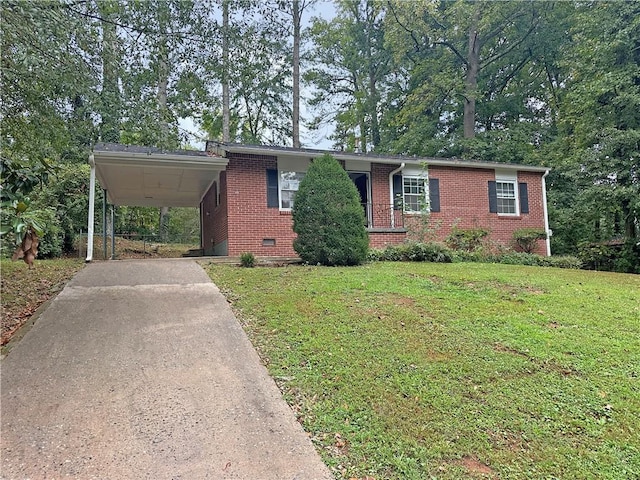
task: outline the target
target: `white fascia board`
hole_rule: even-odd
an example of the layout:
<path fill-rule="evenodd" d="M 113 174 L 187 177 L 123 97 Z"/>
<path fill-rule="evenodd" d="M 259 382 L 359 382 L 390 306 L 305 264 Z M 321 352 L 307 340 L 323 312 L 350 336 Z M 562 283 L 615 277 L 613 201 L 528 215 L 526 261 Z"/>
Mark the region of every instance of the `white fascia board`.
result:
<path fill-rule="evenodd" d="M 146 166 L 178 168 L 195 168 L 200 169 L 208 167 L 215 167 L 224 169 L 228 164 L 228 159 L 221 157 L 201 157 L 195 156 L 191 157 L 183 155 L 155 154 L 124 152 L 94 152 L 95 164 L 108 165 L 137 166 Z"/>
<path fill-rule="evenodd" d="M 229 153 L 239 153 L 280 157 L 299 157 L 313 158 L 328 154 L 339 160 L 397 165 L 404 163 L 408 165 L 419 165 L 474 168 L 479 169 L 499 169 L 515 171 L 523 171 L 544 173 L 551 170 L 547 167 L 543 167 L 515 164 L 509 164 L 494 162 L 481 162 L 453 159 L 420 157 L 388 156 L 372 154 L 371 155 L 323 150 L 272 148 L 268 146 L 251 146 L 236 144 L 230 145 L 221 144 L 215 145 L 216 153 L 223 156 Z"/>

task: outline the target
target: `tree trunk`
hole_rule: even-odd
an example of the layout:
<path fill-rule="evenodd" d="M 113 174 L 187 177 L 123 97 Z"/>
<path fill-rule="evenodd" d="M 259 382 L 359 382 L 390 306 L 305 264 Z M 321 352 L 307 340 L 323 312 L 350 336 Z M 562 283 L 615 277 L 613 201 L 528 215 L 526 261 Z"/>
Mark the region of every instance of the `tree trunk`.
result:
<path fill-rule="evenodd" d="M 299 0 L 293 0 L 292 6 L 293 24 L 293 91 L 292 124 L 293 148 L 301 148 L 299 127 L 300 129 L 300 40 L 301 18 L 302 12 L 300 8 Z"/>
<path fill-rule="evenodd" d="M 222 59 L 223 63 L 222 68 L 222 94 L 223 108 L 222 131 L 222 142 L 230 142 L 230 95 L 229 72 L 229 0 L 223 0 L 222 4 L 223 10 L 223 16 Z"/>
<path fill-rule="evenodd" d="M 629 199 L 624 199 L 621 203 L 622 214 L 624 223 L 624 235 L 625 241 L 634 240 L 636 239 L 637 235 L 636 221 L 634 213 L 631 207 L 631 203 Z"/>
<path fill-rule="evenodd" d="M 168 240 L 168 234 L 169 212 L 169 207 L 161 207 L 160 212 L 159 224 L 159 228 L 160 238 L 161 242 L 166 243 Z"/>
<path fill-rule="evenodd" d="M 465 82 L 465 90 L 464 113 L 463 121 L 464 127 L 464 138 L 473 138 L 475 134 L 476 93 L 479 67 L 480 45 L 480 39 L 478 30 L 480 11 L 477 5 L 473 15 L 472 23 L 469 30 L 467 60 L 467 68 Z"/>
<path fill-rule="evenodd" d="M 369 82 L 368 106 L 367 110 L 370 117 L 370 140 L 374 150 L 380 143 L 380 134 L 378 118 L 378 104 L 379 98 L 376 85 L 377 81 L 376 74 L 376 70 L 379 66 L 372 60 L 372 48 L 371 39 L 374 34 L 375 11 L 373 9 L 375 5 L 371 2 L 367 2 L 366 9 L 366 51 L 365 51 L 368 68 L 368 84 Z"/>
<path fill-rule="evenodd" d="M 109 3 L 105 2 L 98 2 L 98 6 L 102 20 L 102 30 L 103 34 L 102 43 L 102 76 L 103 82 L 101 96 L 101 123 L 100 130 L 101 140 L 105 142 L 119 142 L 120 105 L 118 65 L 119 65 L 116 25 L 111 21 L 113 16 L 109 9 Z"/>
<path fill-rule="evenodd" d="M 168 92 L 169 72 L 168 49 L 166 31 L 162 28 L 158 46 L 158 78 L 157 101 L 159 118 L 160 138 L 157 146 L 164 149 L 168 149 L 173 146 L 170 145 L 169 132 L 169 114 L 167 104 Z M 166 242 L 168 231 L 168 221 L 169 207 L 165 206 L 160 208 L 159 229 L 161 241 Z"/>
<path fill-rule="evenodd" d="M 159 125 L 161 138 L 159 139 L 158 146 L 162 148 L 169 148 L 169 115 L 167 105 L 169 68 L 168 63 L 168 53 L 166 36 L 163 35 L 160 40 L 158 58 L 158 77 L 157 100 L 159 119 Z"/>

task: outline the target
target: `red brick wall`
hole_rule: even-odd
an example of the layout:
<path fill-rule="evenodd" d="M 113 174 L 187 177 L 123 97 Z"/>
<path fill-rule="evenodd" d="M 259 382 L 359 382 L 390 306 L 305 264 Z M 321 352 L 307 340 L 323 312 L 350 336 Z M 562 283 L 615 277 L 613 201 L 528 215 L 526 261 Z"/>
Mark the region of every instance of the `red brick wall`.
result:
<path fill-rule="evenodd" d="M 439 226 L 435 232 L 438 239 L 444 240 L 451 231 L 452 226 L 457 225 L 458 228 L 484 228 L 490 230 L 488 241 L 511 246 L 513 232 L 520 228 L 544 228 L 542 173 L 528 172 L 518 172 L 517 181 L 528 183 L 529 213 L 516 216 L 502 216 L 489 212 L 488 181 L 496 179 L 494 170 L 435 166 L 429 166 L 429 178 L 439 178 L 441 211 L 431 213 L 431 226 Z M 535 253 L 546 255 L 545 241 L 540 240 Z M 410 229 L 412 220 L 416 221 L 417 217 L 405 216 L 405 223 Z"/>
<path fill-rule="evenodd" d="M 280 212 L 279 208 L 267 208 L 267 197 L 266 169 L 277 169 L 277 158 L 271 156 L 241 155 L 230 155 L 227 170 L 227 181 L 226 190 L 228 202 L 229 244 L 228 255 L 236 256 L 244 252 L 250 252 L 260 256 L 296 256 L 292 246 L 295 235 L 292 229 L 292 221 L 290 212 Z M 263 246 L 263 239 L 275 239 L 275 246 Z"/>
<path fill-rule="evenodd" d="M 277 157 L 235 154 L 230 156 L 226 174 L 222 174 L 220 183 L 221 203 L 214 211 L 214 228 L 203 226 L 203 243 L 213 235 L 214 243 L 228 238 L 228 255 L 236 256 L 244 252 L 251 252 L 260 256 L 296 256 L 292 244 L 295 237 L 290 213 L 267 207 L 266 168 L 277 169 Z M 455 223 L 460 228 L 482 227 L 490 230 L 489 241 L 510 245 L 514 229 L 527 227 L 544 228 L 541 173 L 518 172 L 518 181 L 528 183 L 529 213 L 514 217 L 507 217 L 489 213 L 488 180 L 495 180 L 494 170 L 432 166 L 428 169 L 430 178 L 439 178 L 441 211 L 430 214 L 431 226 L 438 226 L 435 233 L 437 239 L 444 240 Z M 390 202 L 389 175 L 397 166 L 372 163 L 371 174 L 371 189 L 374 227 L 389 227 Z M 401 243 L 408 235 L 402 232 L 371 232 L 370 237 L 371 246 L 379 248 L 389 244 Z M 405 216 L 404 223 L 411 231 L 411 223 L 419 220 L 419 216 Z M 545 254 L 545 241 L 539 241 L 537 253 Z M 275 239 L 275 246 L 263 246 L 263 239 Z M 397 215 L 396 227 L 402 226 L 402 219 Z M 209 193 L 203 201 L 203 209 L 208 205 Z"/>
<path fill-rule="evenodd" d="M 382 233 L 378 232 L 369 232 L 369 243 L 371 248 L 383 248 L 389 245 L 396 245 L 401 243 L 405 241 L 407 237 L 407 232 L 386 232 Z"/>
<path fill-rule="evenodd" d="M 228 238 L 228 227 L 227 206 L 225 193 L 226 185 L 226 172 L 221 172 L 219 181 L 214 182 L 203 198 L 201 204 L 202 236 L 202 247 L 206 255 L 210 255 L 214 254 L 214 249 L 219 250 L 224 247 L 224 243 Z M 220 193 L 220 203 L 216 205 L 218 193 Z M 218 250 L 217 254 L 221 254 Z"/>

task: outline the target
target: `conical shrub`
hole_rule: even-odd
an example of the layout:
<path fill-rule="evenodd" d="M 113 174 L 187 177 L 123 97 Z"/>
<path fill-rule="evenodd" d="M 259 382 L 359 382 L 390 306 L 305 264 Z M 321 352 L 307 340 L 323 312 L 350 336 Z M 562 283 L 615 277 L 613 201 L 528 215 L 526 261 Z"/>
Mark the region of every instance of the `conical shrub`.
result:
<path fill-rule="evenodd" d="M 368 234 L 365 225 L 365 216 L 358 191 L 346 172 L 332 156 L 325 155 L 314 160 L 302 181 L 295 196 L 293 211 L 293 228 L 297 236 L 293 246 L 303 261 L 311 264 L 334 265 L 358 265 L 366 259 L 369 245 Z"/>

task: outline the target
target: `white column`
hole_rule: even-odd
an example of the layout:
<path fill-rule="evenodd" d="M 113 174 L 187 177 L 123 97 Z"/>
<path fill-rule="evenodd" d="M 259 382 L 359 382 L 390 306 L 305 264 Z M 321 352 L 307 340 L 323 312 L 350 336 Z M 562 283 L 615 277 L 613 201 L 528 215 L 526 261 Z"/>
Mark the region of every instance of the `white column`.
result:
<path fill-rule="evenodd" d="M 87 240 L 87 253 L 86 262 L 91 262 L 93 254 L 94 228 L 95 181 L 95 164 L 93 152 L 89 157 L 90 169 L 89 202 Z"/>

